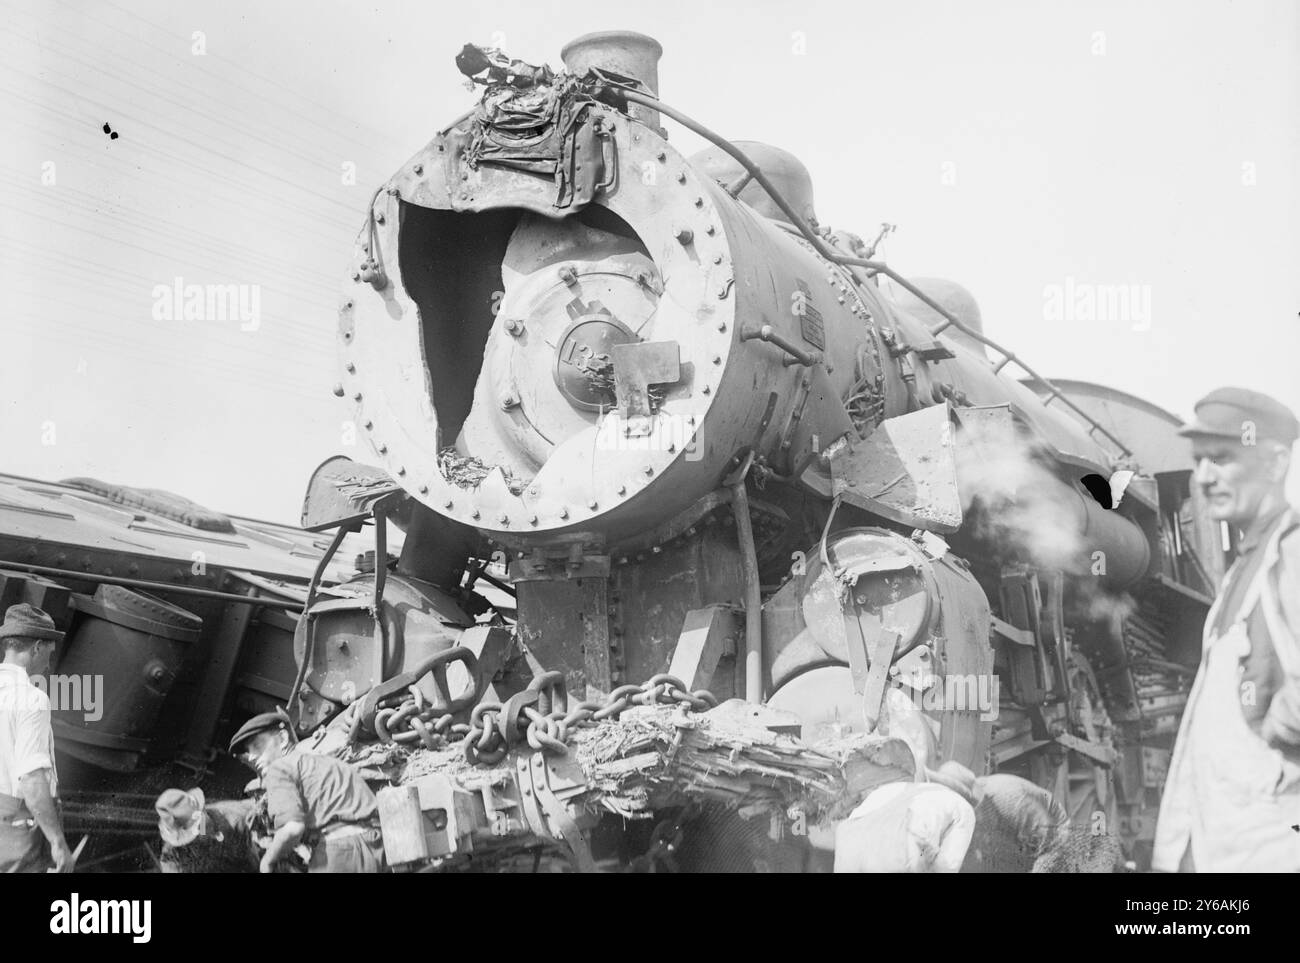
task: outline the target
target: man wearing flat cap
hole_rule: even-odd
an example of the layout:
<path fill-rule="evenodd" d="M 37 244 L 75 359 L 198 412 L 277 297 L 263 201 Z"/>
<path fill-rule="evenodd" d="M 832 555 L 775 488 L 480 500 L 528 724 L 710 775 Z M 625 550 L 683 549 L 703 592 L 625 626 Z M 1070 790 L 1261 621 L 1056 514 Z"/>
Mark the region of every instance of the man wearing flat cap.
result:
<path fill-rule="evenodd" d="M 1191 439 L 1194 470 L 1191 483 L 1199 488 L 1211 519 L 1229 524 L 1240 534 L 1237 556 L 1206 619 L 1201 662 L 1184 712 L 1162 798 L 1152 867 L 1161 871 L 1235 872 L 1300 872 L 1300 784 L 1300 515 L 1286 501 L 1284 486 L 1300 424 L 1290 409 L 1264 394 L 1243 388 L 1221 388 L 1202 399 L 1195 408 L 1195 420 L 1180 432 Z"/>
<path fill-rule="evenodd" d="M 295 739 L 288 716 L 282 710 L 254 716 L 238 730 L 230 742 L 230 751 L 259 773 L 266 792 L 267 809 L 275 832 L 258 868 L 267 874 L 301 842 L 311 847 L 308 873 L 373 873 L 384 869 L 384 856 L 378 820 L 378 802 L 358 770 L 335 757 L 294 750 Z"/>
<path fill-rule="evenodd" d="M 30 676 L 46 673 L 53 645 L 63 637 L 48 614 L 28 603 L 9 606 L 0 629 L 0 646 L 3 650 L 3 661 L 0 665 L 0 872 L 72 872 L 74 859 L 65 839 L 57 803 L 57 777 L 54 761 L 50 703 L 46 693 L 31 683 Z"/>

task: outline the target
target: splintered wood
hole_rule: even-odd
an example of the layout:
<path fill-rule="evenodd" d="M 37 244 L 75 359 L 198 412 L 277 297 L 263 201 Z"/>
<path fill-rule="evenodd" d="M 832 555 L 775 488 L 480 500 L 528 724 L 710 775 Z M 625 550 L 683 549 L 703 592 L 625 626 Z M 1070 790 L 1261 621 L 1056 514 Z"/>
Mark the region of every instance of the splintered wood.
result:
<path fill-rule="evenodd" d="M 582 806 L 604 809 L 629 818 L 648 817 L 656 810 L 693 800 L 725 803 L 745 815 L 797 807 L 811 819 L 841 819 L 869 790 L 884 783 L 912 778 L 914 762 L 910 750 L 902 740 L 878 735 L 851 735 L 810 745 L 791 733 L 798 728 L 789 715 L 767 707 L 733 700 L 705 713 L 693 713 L 673 704 L 626 709 L 618 719 L 575 728 L 568 735 L 570 750 L 589 786 L 581 796 Z M 397 778 L 402 784 L 434 772 L 449 776 L 466 789 L 476 791 L 485 785 L 499 785 L 510 778 L 510 756 L 494 767 L 475 767 L 466 762 L 459 745 L 436 751 L 420 749 L 407 754 Z"/>

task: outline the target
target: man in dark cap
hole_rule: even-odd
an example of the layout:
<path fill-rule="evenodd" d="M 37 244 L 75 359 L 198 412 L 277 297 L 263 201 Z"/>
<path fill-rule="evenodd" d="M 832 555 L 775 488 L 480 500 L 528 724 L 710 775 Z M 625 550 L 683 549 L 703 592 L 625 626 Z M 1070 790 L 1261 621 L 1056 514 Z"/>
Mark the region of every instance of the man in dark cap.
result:
<path fill-rule="evenodd" d="M 1181 430 L 1192 442 L 1194 478 L 1211 518 L 1229 524 L 1239 535 L 1237 556 L 1206 619 L 1201 662 L 1182 719 L 1162 799 L 1152 867 L 1166 871 L 1300 871 L 1300 775 L 1300 517 L 1285 499 L 1285 483 L 1300 424 L 1288 408 L 1266 395 L 1243 388 L 1221 388 L 1199 401 L 1194 422 Z"/>
<path fill-rule="evenodd" d="M 385 867 L 376 798 L 355 768 L 331 756 L 295 750 L 295 739 L 288 716 L 282 710 L 253 717 L 237 731 L 230 744 L 230 751 L 259 773 L 266 792 L 267 808 L 275 833 L 259 866 L 262 873 L 272 872 L 277 862 L 304 841 L 312 848 L 307 872 L 348 873 L 379 872 Z"/>
<path fill-rule="evenodd" d="M 47 694 L 30 682 L 30 676 L 45 674 L 53 647 L 63 636 L 49 615 L 28 603 L 10 606 L 0 628 L 0 646 L 3 650 L 3 662 L 0 666 L 0 872 L 39 872 L 52 868 L 58 872 L 71 872 L 75 861 L 65 839 L 57 803 L 57 778 L 54 762 L 50 704 Z"/>

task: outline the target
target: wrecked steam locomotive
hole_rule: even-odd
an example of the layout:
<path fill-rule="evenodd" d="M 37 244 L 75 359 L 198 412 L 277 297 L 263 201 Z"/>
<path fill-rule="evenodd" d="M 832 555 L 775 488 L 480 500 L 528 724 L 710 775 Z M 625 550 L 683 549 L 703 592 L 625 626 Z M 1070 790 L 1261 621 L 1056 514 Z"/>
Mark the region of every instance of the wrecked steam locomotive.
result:
<path fill-rule="evenodd" d="M 598 33 L 568 44 L 560 74 L 469 45 L 456 63 L 485 90 L 475 109 L 436 136 L 376 192 L 354 249 L 339 313 L 340 384 L 385 473 L 332 461 L 312 483 L 302 521 L 318 531 L 371 516 L 394 519 L 406 535 L 396 568 L 357 581 L 364 598 L 317 602 L 300 625 L 297 709 L 309 729 L 396 676 L 369 708 L 367 731 L 384 696 L 413 684 L 438 653 L 458 650 L 471 615 L 458 602 L 490 556 L 506 561 L 518 605 L 513 626 L 478 626 L 474 652 L 490 632 L 506 651 L 454 707 L 432 682 L 426 696 L 463 721 L 489 685 L 502 700 L 524 685 L 501 665 L 562 672 L 568 691 L 594 698 L 667 672 L 675 686 L 763 703 L 798 715 L 804 734 L 871 728 L 891 687 L 909 693 L 931 720 L 940 759 L 1020 773 L 1053 790 L 1076 821 L 1119 836 L 1132 851 L 1150 837 L 1165 760 L 1196 659 L 1199 626 L 1225 560 L 1220 531 L 1199 510 L 1174 417 L 1140 399 L 1089 383 L 1050 383 L 983 335 L 975 302 L 952 282 L 904 280 L 855 235 L 818 226 L 809 173 L 791 154 L 759 143 L 730 143 L 656 99 L 658 43 L 635 33 Z M 678 153 L 659 124 L 665 115 L 715 145 L 691 158 Z"/>
<path fill-rule="evenodd" d="M 333 457 L 310 480 L 300 532 L 239 519 L 207 532 L 190 508 L 166 523 L 131 494 L 8 485 L 16 523 L 6 525 L 6 598 L 70 603 L 61 623 L 79 626 L 61 657 L 79 672 L 125 671 L 106 721 L 67 720 L 61 748 L 103 770 L 177 757 L 201 774 L 242 717 L 283 701 L 312 746 L 450 745 L 465 732 L 465 763 L 505 766 L 478 792 L 442 775 L 383 808 L 390 862 L 413 864 L 470 850 L 476 837 L 522 833 L 556 837 L 587 867 L 593 819 L 573 804 L 585 777 L 571 766 L 532 767 L 544 750 L 564 753 L 562 691 L 591 701 L 581 719 L 611 715 L 638 690 L 652 702 L 665 692 L 696 709 L 729 698 L 764 704 L 810 739 L 875 729 L 891 694 L 903 693 L 925 712 L 940 760 L 1021 774 L 1052 790 L 1077 824 L 1118 837 L 1139 858 L 1151 835 L 1166 759 L 1199 653 L 1199 627 L 1231 547 L 1199 506 L 1175 418 L 1143 400 L 1089 382 L 1049 382 L 983 335 L 974 299 L 951 281 L 903 279 L 857 235 L 819 226 L 809 173 L 791 154 L 762 144 L 727 141 L 657 99 L 659 44 L 638 34 L 604 32 L 568 44 L 560 74 L 467 46 L 456 64 L 486 89 L 474 109 L 436 136 L 375 193 L 354 248 L 339 312 L 340 384 L 382 470 Z M 33 494 L 97 515 L 109 534 L 27 532 Z M 373 523 L 376 563 L 352 575 L 332 561 L 346 538 Z M 685 158 L 659 125 L 665 115 L 714 145 Z M 152 569 L 136 539 L 167 536 Z M 388 556 L 390 522 L 404 533 L 396 561 Z M 190 569 L 197 539 L 208 567 Z M 104 622 L 114 647 L 95 644 Z"/>

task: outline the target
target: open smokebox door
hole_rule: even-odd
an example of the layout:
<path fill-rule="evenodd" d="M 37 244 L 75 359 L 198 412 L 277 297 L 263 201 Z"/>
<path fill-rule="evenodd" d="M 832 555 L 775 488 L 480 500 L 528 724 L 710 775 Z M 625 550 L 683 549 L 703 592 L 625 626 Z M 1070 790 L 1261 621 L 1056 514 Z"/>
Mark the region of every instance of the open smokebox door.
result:
<path fill-rule="evenodd" d="M 865 439 L 853 443 L 844 438 L 828 450 L 833 494 L 848 503 L 899 524 L 939 533 L 953 533 L 960 527 L 963 515 L 957 480 L 952 411 L 947 403 L 886 419 Z"/>

